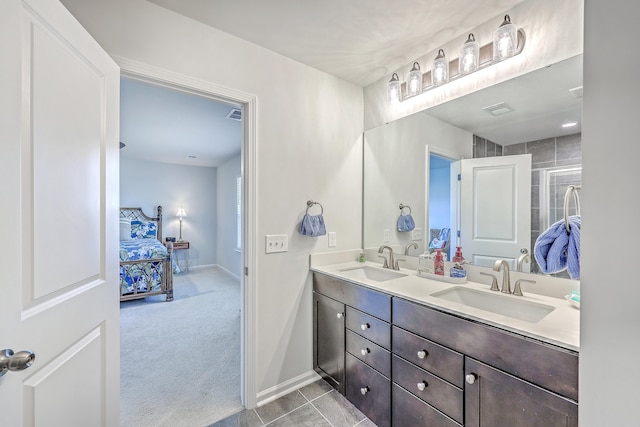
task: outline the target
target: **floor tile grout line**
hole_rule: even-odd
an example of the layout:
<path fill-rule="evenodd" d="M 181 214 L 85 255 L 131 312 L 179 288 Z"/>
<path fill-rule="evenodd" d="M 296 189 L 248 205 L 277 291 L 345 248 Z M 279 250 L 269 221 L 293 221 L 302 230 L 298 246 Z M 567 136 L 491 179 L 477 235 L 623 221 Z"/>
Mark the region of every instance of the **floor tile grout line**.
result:
<path fill-rule="evenodd" d="M 309 402 L 314 409 L 328 422 L 331 427 L 335 427 L 327 417 L 311 402 Z"/>
<path fill-rule="evenodd" d="M 318 396 L 310 400 L 305 396 L 306 399 L 310 402 L 312 402 L 322 397 L 323 397 L 332 392 L 336 390 L 329 390 Z M 303 396 L 305 395 L 301 392 L 303 395 Z"/>
<path fill-rule="evenodd" d="M 267 426 L 280 419 L 296 411 L 304 406 L 308 405 L 306 404 L 311 404 L 311 402 L 307 401 L 307 402 L 286 413 L 274 419 L 268 423 L 265 424 L 265 426 Z"/>
<path fill-rule="evenodd" d="M 260 416 L 255 408 L 253 409 L 252 409 L 262 424 L 262 426 L 265 426 L 266 425 Z"/>

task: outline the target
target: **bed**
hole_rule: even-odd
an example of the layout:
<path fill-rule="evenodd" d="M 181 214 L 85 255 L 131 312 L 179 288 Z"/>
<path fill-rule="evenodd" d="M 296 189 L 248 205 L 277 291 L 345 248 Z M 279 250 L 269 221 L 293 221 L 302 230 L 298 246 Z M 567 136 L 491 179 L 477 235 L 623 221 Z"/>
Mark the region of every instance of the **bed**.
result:
<path fill-rule="evenodd" d="M 166 294 L 166 302 L 173 301 L 173 267 L 171 257 L 173 244 L 169 243 L 165 246 L 162 242 L 162 207 L 158 205 L 156 217 L 151 217 L 145 214 L 141 208 L 120 207 L 120 301 L 139 299 L 154 295 Z"/>

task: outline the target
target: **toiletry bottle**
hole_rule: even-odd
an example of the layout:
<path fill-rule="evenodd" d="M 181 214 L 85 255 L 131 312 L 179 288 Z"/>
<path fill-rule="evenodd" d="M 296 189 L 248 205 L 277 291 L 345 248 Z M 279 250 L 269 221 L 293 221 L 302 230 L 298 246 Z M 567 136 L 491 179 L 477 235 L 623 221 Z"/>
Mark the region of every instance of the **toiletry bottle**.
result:
<path fill-rule="evenodd" d="M 450 270 L 450 277 L 455 278 L 465 278 L 466 276 L 466 272 L 462 266 L 461 263 L 456 262 L 452 268 Z"/>
<path fill-rule="evenodd" d="M 465 260 L 462 254 L 462 250 L 461 246 L 458 246 L 457 245 L 455 254 L 452 260 L 455 263 L 463 263 Z"/>
<path fill-rule="evenodd" d="M 363 250 L 359 255 L 358 260 L 358 262 L 364 263 L 366 260 L 365 254 Z"/>
<path fill-rule="evenodd" d="M 429 253 L 426 250 L 424 253 L 419 256 L 419 269 L 420 271 L 433 274 L 434 270 L 434 255 Z"/>
<path fill-rule="evenodd" d="M 437 248 L 437 250 L 434 263 L 434 273 L 437 275 L 444 275 L 444 263 L 441 250 Z"/>

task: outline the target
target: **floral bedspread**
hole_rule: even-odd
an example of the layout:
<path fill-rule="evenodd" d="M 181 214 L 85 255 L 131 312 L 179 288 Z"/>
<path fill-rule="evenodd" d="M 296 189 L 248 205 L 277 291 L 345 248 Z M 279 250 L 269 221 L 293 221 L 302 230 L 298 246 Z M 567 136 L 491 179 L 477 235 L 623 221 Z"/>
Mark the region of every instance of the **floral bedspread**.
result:
<path fill-rule="evenodd" d="M 156 261 L 145 263 L 139 263 L 128 265 L 120 265 L 120 277 L 121 295 L 132 294 L 137 286 L 137 293 L 146 292 L 151 292 L 162 289 L 162 261 L 167 255 L 167 250 L 165 246 L 155 238 L 135 238 L 133 239 L 120 241 L 120 261 L 126 261 L 148 259 L 160 259 L 160 261 Z M 174 273 L 178 273 L 179 271 L 176 263 L 172 262 Z"/>

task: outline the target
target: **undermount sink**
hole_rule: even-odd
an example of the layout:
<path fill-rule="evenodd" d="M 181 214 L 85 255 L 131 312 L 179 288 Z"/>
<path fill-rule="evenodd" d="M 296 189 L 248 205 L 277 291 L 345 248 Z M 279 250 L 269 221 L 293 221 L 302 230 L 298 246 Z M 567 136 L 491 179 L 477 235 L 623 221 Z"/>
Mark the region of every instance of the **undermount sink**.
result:
<path fill-rule="evenodd" d="M 548 305 L 524 300 L 498 293 L 490 293 L 458 286 L 431 294 L 432 296 L 497 314 L 532 323 L 537 323 L 554 310 L 555 307 Z"/>
<path fill-rule="evenodd" d="M 372 267 L 364 265 L 364 266 L 353 267 L 340 270 L 341 273 L 350 278 L 357 279 L 365 279 L 380 282 L 396 279 L 407 276 L 406 274 L 392 270 Z"/>

